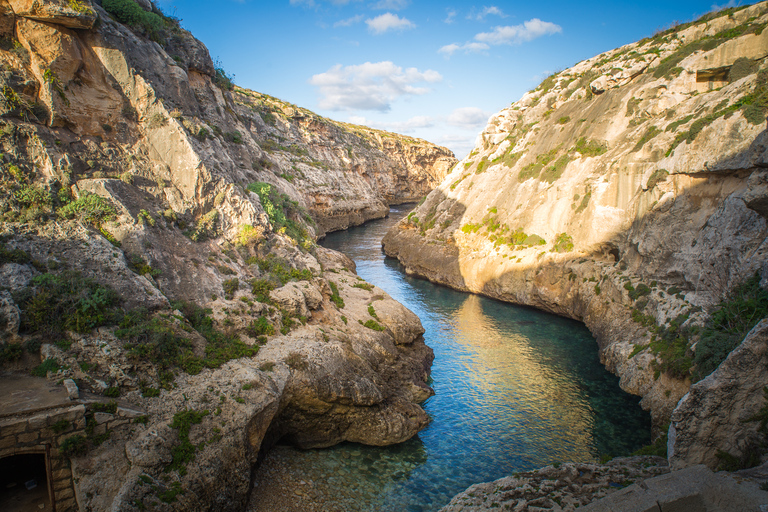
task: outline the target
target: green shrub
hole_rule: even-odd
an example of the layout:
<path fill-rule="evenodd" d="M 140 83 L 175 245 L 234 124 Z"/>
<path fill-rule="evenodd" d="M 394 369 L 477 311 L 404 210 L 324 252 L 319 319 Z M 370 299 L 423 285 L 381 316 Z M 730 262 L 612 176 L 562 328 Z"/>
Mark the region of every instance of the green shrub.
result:
<path fill-rule="evenodd" d="M 285 234 L 297 242 L 300 248 L 305 249 L 311 248 L 313 242 L 309 237 L 309 233 L 301 222 L 313 223 L 312 219 L 304 209 L 297 202 L 290 199 L 287 195 L 277 192 L 271 184 L 263 182 L 254 182 L 247 187 L 248 191 L 256 193 L 259 197 L 261 204 L 268 216 L 274 231 Z"/>
<path fill-rule="evenodd" d="M 23 354 L 23 349 L 20 343 L 7 343 L 0 348 L 0 365 L 1 365 L 7 362 L 14 362 L 20 360 Z"/>
<path fill-rule="evenodd" d="M 541 180 L 551 184 L 555 181 L 560 178 L 564 170 L 571 159 L 568 155 L 563 155 L 556 161 L 553 166 L 547 167 L 544 171 L 540 176 Z"/>
<path fill-rule="evenodd" d="M 667 177 L 670 173 L 664 169 L 657 169 L 652 173 L 647 182 L 646 187 L 648 190 L 652 190 L 659 183 L 666 181 Z"/>
<path fill-rule="evenodd" d="M 39 377 L 46 377 L 49 372 L 54 373 L 58 371 L 61 367 L 55 359 L 48 358 L 35 368 L 31 370 L 31 375 Z"/>
<path fill-rule="evenodd" d="M 116 398 L 120 396 L 120 391 L 119 387 L 108 387 L 104 392 L 104 396 L 109 397 Z"/>
<path fill-rule="evenodd" d="M 729 72 L 729 82 L 731 83 L 739 80 L 754 73 L 758 70 L 758 66 L 756 62 L 750 59 L 743 57 L 739 57 L 733 64 Z"/>
<path fill-rule="evenodd" d="M 235 83 L 234 85 L 235 76 L 227 73 L 223 68 L 220 62 L 217 60 L 215 64 L 215 74 L 213 80 L 216 85 L 222 89 L 227 91 L 231 91 L 234 89 Z"/>
<path fill-rule="evenodd" d="M 22 312 L 22 330 L 31 333 L 37 333 L 52 337 L 61 337 L 68 330 L 85 333 L 96 327 L 116 322 L 120 315 L 118 296 L 112 289 L 101 285 L 90 279 L 84 278 L 80 273 L 69 271 L 59 274 L 46 273 L 36 276 L 27 288 L 14 296 Z"/>
<path fill-rule="evenodd" d="M 669 423 L 661 429 L 661 434 L 652 442 L 654 443 L 644 446 L 631 454 L 634 456 L 656 456 L 666 458 L 667 456 L 668 433 L 669 427 Z"/>
<path fill-rule="evenodd" d="M 367 291 L 371 291 L 374 289 L 374 285 L 368 283 L 362 282 L 361 283 L 357 283 L 353 285 L 354 288 L 358 288 L 363 289 Z"/>
<path fill-rule="evenodd" d="M 70 427 L 71 423 L 69 420 L 63 419 L 58 421 L 51 425 L 51 429 L 52 429 L 54 433 L 59 434 L 64 432 Z"/>
<path fill-rule="evenodd" d="M 3 243 L 0 243 L 0 265 L 7 263 L 28 264 L 32 262 L 32 258 L 30 254 L 20 249 L 7 249 Z"/>
<path fill-rule="evenodd" d="M 340 296 L 337 285 L 333 281 L 328 281 L 330 287 L 332 292 L 330 299 L 339 309 L 344 308 L 345 304 L 343 298 Z"/>
<path fill-rule="evenodd" d="M 629 290 L 629 296 L 633 301 L 639 298 L 650 294 L 652 290 L 646 284 L 640 283 L 637 288 Z M 630 287 L 631 289 L 631 284 Z"/>
<path fill-rule="evenodd" d="M 261 316 L 256 320 L 251 321 L 249 325 L 246 330 L 246 333 L 250 336 L 254 338 L 258 338 L 260 336 L 266 336 L 273 335 L 275 332 L 274 326 L 270 324 L 266 317 Z"/>
<path fill-rule="evenodd" d="M 250 284 L 252 285 L 251 292 L 255 297 L 258 302 L 267 303 L 271 302 L 271 300 L 268 293 L 276 287 L 272 282 L 262 279 L 253 279 Z"/>
<path fill-rule="evenodd" d="M 694 379 L 699 380 L 707 376 L 719 366 L 744 338 L 749 331 L 763 318 L 768 317 L 768 291 L 762 289 L 759 284 L 761 279 L 759 273 L 754 276 L 732 290 L 726 298 L 721 302 L 710 316 L 704 327 L 700 340 L 696 346 Z"/>
<path fill-rule="evenodd" d="M 178 430 L 179 443 L 171 449 L 172 461 L 165 469 L 165 473 L 175 470 L 181 475 L 186 475 L 186 467 L 195 457 L 198 447 L 192 444 L 189 438 L 192 424 L 200 424 L 205 416 L 210 415 L 208 410 L 201 411 L 189 410 L 186 410 L 175 413 L 172 421 L 169 425 L 170 427 Z"/>
<path fill-rule="evenodd" d="M 573 150 L 574 150 L 580 153 L 582 157 L 593 157 L 601 155 L 607 151 L 607 147 L 606 144 L 599 141 L 589 140 L 584 137 L 579 138 Z"/>
<path fill-rule="evenodd" d="M 225 298 L 228 300 L 232 300 L 235 294 L 239 288 L 239 278 L 234 278 L 224 281 L 222 284 L 224 291 Z"/>
<path fill-rule="evenodd" d="M 574 247 L 573 240 L 571 236 L 566 233 L 561 233 L 556 236 L 553 248 L 552 248 L 551 252 L 563 253 L 572 251 Z"/>
<path fill-rule="evenodd" d="M 167 20 L 155 13 L 146 11 L 132 0 L 102 0 L 102 7 L 118 21 L 135 29 L 142 31 L 148 36 L 154 40 L 159 41 L 162 36 L 162 31 L 167 25 Z"/>
<path fill-rule="evenodd" d="M 60 453 L 66 457 L 77 457 L 85 455 L 87 453 L 88 447 L 87 439 L 81 435 L 76 435 L 69 437 L 62 442 L 59 448 Z"/>
<path fill-rule="evenodd" d="M 374 320 L 370 319 L 363 323 L 360 319 L 359 323 L 363 325 L 365 327 L 380 332 L 385 330 L 385 327 L 384 327 Z"/>
<path fill-rule="evenodd" d="M 113 219 L 117 215 L 110 201 L 96 194 L 83 192 L 78 199 L 67 204 L 58 210 L 59 217 L 69 219 L 77 219 L 94 224 L 96 224 Z"/>
<path fill-rule="evenodd" d="M 652 127 L 648 128 L 641 138 L 632 150 L 632 152 L 636 152 L 641 150 L 645 144 L 662 132 L 659 128 L 655 126 L 650 126 Z"/>

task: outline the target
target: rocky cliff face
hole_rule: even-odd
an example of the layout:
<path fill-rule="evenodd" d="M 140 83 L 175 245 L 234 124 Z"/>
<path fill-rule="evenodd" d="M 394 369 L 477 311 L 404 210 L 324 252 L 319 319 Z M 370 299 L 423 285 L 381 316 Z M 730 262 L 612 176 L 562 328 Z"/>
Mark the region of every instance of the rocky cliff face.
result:
<path fill-rule="evenodd" d="M 424 141 L 360 126 L 335 122 L 269 96 L 237 88 L 233 96 L 241 118 L 247 120 L 254 138 L 266 152 L 257 165 L 270 169 L 276 178 L 276 184 L 284 188 L 295 188 L 303 198 L 303 203 L 317 223 L 316 233 L 321 236 L 327 232 L 346 228 L 387 214 L 389 205 L 419 200 L 438 185 L 457 162 L 450 151 Z"/>
<path fill-rule="evenodd" d="M 404 222 L 385 236 L 386 254 L 400 258 L 407 271 L 453 287 L 535 307 L 583 321 L 596 336 L 603 363 L 620 377 L 623 389 L 643 397 L 641 404 L 651 411 L 657 428 L 682 417 L 671 413 L 697 375 L 696 344 L 703 325 L 733 287 L 759 272 L 768 258 L 766 211 L 768 196 L 766 113 L 768 109 L 768 30 L 768 5 L 761 3 L 747 8 L 727 10 L 595 57 L 553 75 L 509 107 L 491 117 L 475 148 Z"/>
<path fill-rule="evenodd" d="M 387 213 L 386 204 L 418 198 L 440 179 L 456 160 L 448 150 L 409 138 L 335 122 L 231 84 L 222 70 L 215 69 L 205 46 L 147 2 L 67 0 L 32 1 L 0 0 L 1 119 L 0 256 L 1 363 L 6 371 L 34 371 L 55 380 L 75 378 L 87 409 L 86 424 L 65 426 L 88 435 L 52 449 L 52 456 L 72 459 L 76 498 L 57 504 L 59 510 L 137 510 L 152 505 L 158 510 L 235 510 L 244 507 L 250 485 L 250 471 L 263 449 L 282 437 L 302 447 L 328 446 L 345 440 L 380 445 L 405 441 L 429 422 L 419 404 L 433 392 L 426 384 L 432 359 L 419 319 L 381 290 L 357 278 L 352 260 L 315 246 L 315 236 Z M 138 417 L 134 424 L 109 431 L 104 427 L 118 406 Z"/>

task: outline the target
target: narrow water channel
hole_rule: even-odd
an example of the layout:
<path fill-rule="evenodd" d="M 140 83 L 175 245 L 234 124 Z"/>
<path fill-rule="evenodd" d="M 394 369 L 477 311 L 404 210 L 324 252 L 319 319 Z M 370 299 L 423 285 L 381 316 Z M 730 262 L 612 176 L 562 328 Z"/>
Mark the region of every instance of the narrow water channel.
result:
<path fill-rule="evenodd" d="M 437 393 L 423 405 L 433 421 L 415 438 L 399 446 L 380 448 L 346 444 L 324 450 L 301 451 L 281 445 L 272 449 L 255 480 L 262 482 L 281 474 L 309 510 L 392 511 L 436 511 L 469 485 L 558 462 L 599 460 L 601 456 L 627 454 L 650 441 L 650 416 L 638 406 L 639 398 L 623 393 L 616 378 L 599 364 L 596 341 L 582 324 L 549 314 L 447 289 L 406 275 L 398 262 L 383 255 L 380 242 L 386 232 L 410 211 L 411 204 L 393 208 L 388 218 L 327 236 L 322 245 L 345 253 L 356 262 L 358 275 L 380 287 L 417 314 L 426 328 L 425 341 L 435 352 L 431 384 Z M 249 510 L 256 512 L 262 508 L 252 506 Z"/>

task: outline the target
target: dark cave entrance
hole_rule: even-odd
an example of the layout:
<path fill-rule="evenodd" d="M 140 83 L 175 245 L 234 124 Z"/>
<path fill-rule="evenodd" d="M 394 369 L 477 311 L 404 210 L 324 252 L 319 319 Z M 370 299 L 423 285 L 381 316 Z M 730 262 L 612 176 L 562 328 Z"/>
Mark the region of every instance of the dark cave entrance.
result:
<path fill-rule="evenodd" d="M 49 482 L 49 474 L 46 453 L 30 453 L 13 455 L 0 459 L 0 509 L 4 512 L 51 512 L 55 511 L 50 495 Z"/>

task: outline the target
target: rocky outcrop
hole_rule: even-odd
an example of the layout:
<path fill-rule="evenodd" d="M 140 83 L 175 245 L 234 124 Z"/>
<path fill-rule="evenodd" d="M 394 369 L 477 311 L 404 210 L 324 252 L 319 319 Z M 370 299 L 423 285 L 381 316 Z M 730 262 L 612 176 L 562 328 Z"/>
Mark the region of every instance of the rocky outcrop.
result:
<path fill-rule="evenodd" d="M 247 498 L 252 467 L 271 444 L 282 438 L 303 447 L 322 447 L 345 441 L 384 445 L 407 440 L 429 423 L 419 404 L 433 393 L 426 384 L 433 355 L 423 342 L 421 321 L 381 290 L 358 279 L 348 257 L 315 246 L 316 235 L 386 213 L 387 204 L 421 197 L 453 163 L 451 152 L 414 139 L 333 122 L 259 94 L 232 86 L 213 64 L 204 45 L 146 1 L 139 2 L 154 25 L 125 25 L 98 4 L 85 0 L 0 2 L 1 30 L 13 43 L 0 46 L 2 100 L 0 186 L 0 362 L 5 369 L 46 375 L 54 382 L 77 381 L 78 397 L 89 412 L 77 432 L 52 446 L 52 457 L 71 460 L 77 502 L 57 509 L 104 510 L 240 510 Z M 131 423 L 109 428 L 114 409 L 138 411 Z"/>
<path fill-rule="evenodd" d="M 764 25 L 768 18 L 766 3 L 713 15 L 595 57 L 553 75 L 517 102 L 492 117 L 473 150 L 408 218 L 384 238 L 385 253 L 399 258 L 409 272 L 456 288 L 535 307 L 583 321 L 595 335 L 605 367 L 619 375 L 623 390 L 642 396 L 642 406 L 651 411 L 656 429 L 661 429 L 689 387 L 696 338 L 690 334 L 734 286 L 761 269 L 768 258 L 766 218 L 762 206 L 768 196 L 768 162 L 765 100 L 768 81 Z"/>
<path fill-rule="evenodd" d="M 665 459 L 657 457 L 615 458 L 607 464 L 586 464 L 568 463 L 550 466 L 534 471 L 520 473 L 491 482 L 473 485 L 452 499 L 440 512 L 476 511 L 497 509 L 521 512 L 540 510 L 559 510 L 566 511 L 581 510 L 585 506 L 602 498 L 619 488 L 633 485 L 636 481 L 642 481 L 668 472 Z M 617 508 L 613 510 L 635 510 L 633 509 Z"/>
<path fill-rule="evenodd" d="M 764 390 L 768 379 L 768 320 L 762 320 L 746 338 L 713 373 L 693 386 L 680 402 L 674 411 L 671 419 L 668 454 L 671 468 L 678 469 L 696 464 L 704 464 L 715 468 L 722 463 L 752 465 L 760 459 L 761 447 L 765 442 L 765 424 L 768 419 L 768 407 Z"/>
<path fill-rule="evenodd" d="M 450 151 L 422 140 L 326 119 L 306 110 L 268 96 L 235 87 L 233 97 L 238 108 L 237 113 L 250 130 L 253 137 L 266 152 L 256 165 L 269 169 L 275 176 L 269 181 L 281 188 L 294 187 L 303 199 L 302 203 L 317 222 L 316 232 L 320 237 L 327 232 L 347 228 L 387 214 L 389 205 L 419 200 L 441 182 L 457 161 Z"/>

